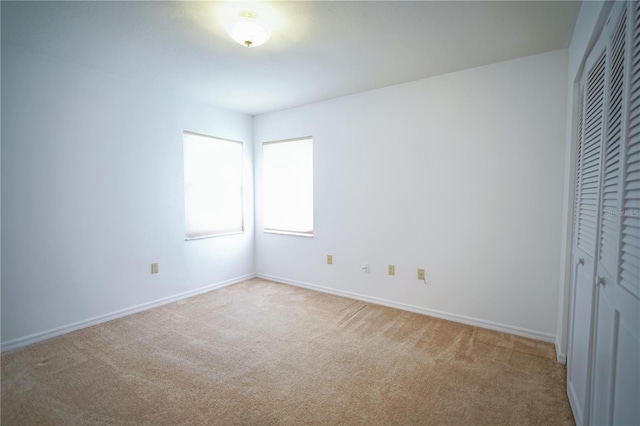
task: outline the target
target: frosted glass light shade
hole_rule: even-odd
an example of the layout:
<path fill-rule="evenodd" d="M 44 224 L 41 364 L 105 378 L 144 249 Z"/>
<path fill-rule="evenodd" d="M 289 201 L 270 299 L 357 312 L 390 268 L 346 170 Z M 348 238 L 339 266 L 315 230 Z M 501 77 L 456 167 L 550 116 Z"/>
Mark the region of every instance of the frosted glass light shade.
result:
<path fill-rule="evenodd" d="M 256 47 L 265 43 L 271 37 L 271 30 L 262 21 L 258 20 L 256 14 L 250 11 L 246 11 L 241 13 L 231 33 L 231 37 L 238 43 L 247 47 Z"/>

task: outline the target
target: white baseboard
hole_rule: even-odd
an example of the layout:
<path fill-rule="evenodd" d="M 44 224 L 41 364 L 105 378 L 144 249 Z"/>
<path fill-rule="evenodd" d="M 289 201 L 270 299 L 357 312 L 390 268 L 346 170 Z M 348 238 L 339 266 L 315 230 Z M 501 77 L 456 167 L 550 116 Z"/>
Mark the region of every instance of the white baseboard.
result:
<path fill-rule="evenodd" d="M 390 307 L 448 320 L 456 322 L 529 338 L 547 342 L 554 343 L 556 339 L 555 335 L 549 334 L 527 329 L 484 320 L 430 309 L 403 303 L 335 289 L 317 285 L 265 274 L 256 274 L 256 277 L 322 292 Z"/>
<path fill-rule="evenodd" d="M 241 276 L 193 290 L 153 301 L 107 314 L 41 332 L 18 338 L 5 342 L 1 342 L 1 352 L 13 350 L 31 344 L 54 337 L 91 326 L 132 314 L 167 304 L 230 285 L 253 278 L 257 275 L 254 274 L 249 274 Z"/>
<path fill-rule="evenodd" d="M 555 343 L 558 362 L 566 363 L 566 355 L 559 352 L 559 343 L 555 335 L 465 316 L 425 308 L 417 306 L 375 297 L 339 290 L 317 285 L 264 274 L 249 274 L 238 277 L 190 291 L 160 299 L 111 313 L 22 337 L 1 343 L 1 352 L 8 351 L 87 327 L 167 304 L 256 277 L 327 293 L 359 300 L 439 318 L 470 325 L 548 342 Z"/>
<path fill-rule="evenodd" d="M 561 352 L 561 347 L 560 340 L 559 342 L 557 335 L 554 342 L 556 353 L 557 361 L 562 364 L 566 364 L 567 358 L 566 354 Z"/>

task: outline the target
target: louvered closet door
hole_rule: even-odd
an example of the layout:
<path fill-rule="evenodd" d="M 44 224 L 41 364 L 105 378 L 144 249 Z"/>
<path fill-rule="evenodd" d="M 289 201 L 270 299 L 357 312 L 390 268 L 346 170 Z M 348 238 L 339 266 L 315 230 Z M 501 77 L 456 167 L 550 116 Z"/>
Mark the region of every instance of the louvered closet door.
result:
<path fill-rule="evenodd" d="M 580 423 L 588 421 L 590 394 L 590 375 L 585 373 L 591 371 L 591 358 L 594 293 L 595 263 L 600 185 L 601 158 L 603 137 L 605 64 L 606 59 L 605 42 L 600 42 L 596 46 L 587 61 L 585 74 L 581 83 L 583 98 L 579 134 L 579 155 L 576 182 L 576 220 L 574 236 L 574 259 L 575 263 L 573 304 L 574 304 L 570 349 L 568 356 L 568 391 L 576 419 Z"/>
<path fill-rule="evenodd" d="M 591 409 L 591 423 L 597 425 L 640 425 L 640 242 L 640 3 L 635 2 L 628 5 L 620 4 L 613 11 L 605 34 L 609 40 L 607 69 L 604 159 L 603 168 L 599 254 L 597 258 L 597 298 Z"/>

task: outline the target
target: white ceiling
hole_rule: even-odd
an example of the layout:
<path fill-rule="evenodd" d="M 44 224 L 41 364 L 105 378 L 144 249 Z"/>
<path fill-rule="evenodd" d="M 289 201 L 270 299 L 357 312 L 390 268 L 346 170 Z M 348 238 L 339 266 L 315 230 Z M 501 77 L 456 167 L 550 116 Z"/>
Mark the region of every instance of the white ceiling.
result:
<path fill-rule="evenodd" d="M 251 114 L 258 114 L 525 56 L 568 47 L 580 2 L 541 1 L 398 1 L 194 2 L 2 2 L 2 42 L 155 86 L 214 105 Z M 267 44 L 250 50 L 230 40 L 225 28 L 231 15 L 247 8 L 252 9 L 272 27 L 273 35 Z"/>

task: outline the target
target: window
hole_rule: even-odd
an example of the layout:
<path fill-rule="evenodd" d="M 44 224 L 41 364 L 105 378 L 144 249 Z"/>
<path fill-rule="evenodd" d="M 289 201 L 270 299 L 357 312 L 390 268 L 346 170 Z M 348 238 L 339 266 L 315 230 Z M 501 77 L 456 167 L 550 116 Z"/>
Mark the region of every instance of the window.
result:
<path fill-rule="evenodd" d="M 311 137 L 294 140 L 263 143 L 263 209 L 264 231 L 269 232 L 276 232 L 313 236 L 313 145 Z"/>
<path fill-rule="evenodd" d="M 243 147 L 241 142 L 226 140 L 192 133 L 184 132 L 183 137 L 186 235 L 186 240 L 243 232 L 242 181 L 242 155 Z"/>

